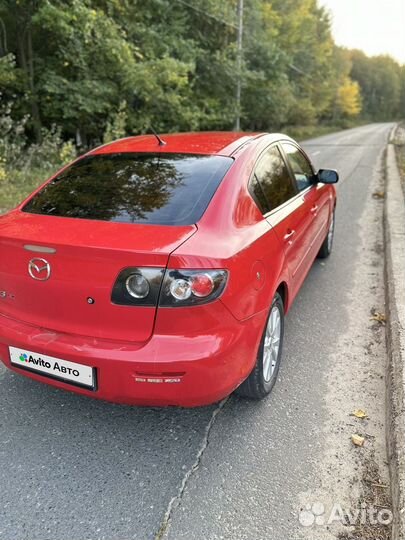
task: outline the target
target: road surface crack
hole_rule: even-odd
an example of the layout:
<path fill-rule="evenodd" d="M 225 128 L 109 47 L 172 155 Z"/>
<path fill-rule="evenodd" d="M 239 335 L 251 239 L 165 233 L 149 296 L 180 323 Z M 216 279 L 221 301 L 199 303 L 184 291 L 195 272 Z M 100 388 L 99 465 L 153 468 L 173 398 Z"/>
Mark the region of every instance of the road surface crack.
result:
<path fill-rule="evenodd" d="M 169 503 L 160 527 L 155 537 L 155 540 L 162 540 L 166 535 L 169 529 L 173 513 L 180 505 L 188 483 L 190 479 L 199 468 L 205 451 L 208 447 L 210 434 L 218 415 L 229 399 L 229 396 L 220 402 L 214 410 L 206 427 L 204 437 L 198 451 L 194 462 L 184 475 L 177 494 L 171 499 Z"/>

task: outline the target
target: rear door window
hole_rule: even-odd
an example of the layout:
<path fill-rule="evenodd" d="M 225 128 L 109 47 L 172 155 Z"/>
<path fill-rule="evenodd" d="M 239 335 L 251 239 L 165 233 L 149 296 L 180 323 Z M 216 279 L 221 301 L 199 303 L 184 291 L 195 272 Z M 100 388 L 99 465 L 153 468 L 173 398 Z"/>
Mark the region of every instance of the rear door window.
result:
<path fill-rule="evenodd" d="M 311 164 L 301 151 L 295 145 L 288 143 L 281 143 L 286 155 L 289 162 L 295 178 L 299 192 L 311 186 L 314 174 Z"/>
<path fill-rule="evenodd" d="M 49 183 L 24 206 L 23 211 L 29 213 L 127 223 L 143 223 L 167 225 L 187 225 L 195 223 L 201 218 L 222 179 L 233 163 L 233 159 L 224 156 L 191 155 L 185 154 L 118 153 L 87 156 L 69 167 Z"/>
<path fill-rule="evenodd" d="M 297 191 L 281 153 L 277 146 L 273 146 L 265 152 L 260 159 L 255 169 L 250 185 L 251 192 L 263 214 L 265 214 L 281 205 L 296 195 Z M 257 195 L 259 185 L 264 198 L 261 201 Z"/>

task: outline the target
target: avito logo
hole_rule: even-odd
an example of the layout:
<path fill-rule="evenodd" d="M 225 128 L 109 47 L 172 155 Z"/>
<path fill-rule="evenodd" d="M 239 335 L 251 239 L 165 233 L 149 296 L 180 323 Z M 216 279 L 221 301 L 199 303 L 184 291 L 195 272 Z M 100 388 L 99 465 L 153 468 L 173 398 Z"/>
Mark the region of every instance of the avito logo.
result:
<path fill-rule="evenodd" d="M 29 356 L 25 353 L 20 353 L 19 358 L 20 362 L 25 362 L 29 364 L 33 364 L 35 366 L 39 366 L 50 370 L 57 371 L 62 374 L 67 374 L 72 375 L 76 378 L 80 376 L 80 372 L 76 369 L 69 367 L 65 366 L 56 360 L 52 365 L 49 361 L 44 360 L 40 357 L 37 358 L 30 354 Z"/>
<path fill-rule="evenodd" d="M 52 367 L 50 362 L 46 361 L 39 357 L 40 358 L 35 358 L 34 356 L 25 354 L 26 353 L 21 353 L 19 356 L 20 362 L 24 362 L 49 369 Z"/>

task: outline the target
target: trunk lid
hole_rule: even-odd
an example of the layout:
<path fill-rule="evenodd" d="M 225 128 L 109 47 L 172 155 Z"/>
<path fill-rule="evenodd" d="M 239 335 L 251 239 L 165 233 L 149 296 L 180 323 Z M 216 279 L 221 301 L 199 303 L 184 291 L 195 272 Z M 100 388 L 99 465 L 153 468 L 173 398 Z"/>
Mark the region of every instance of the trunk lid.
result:
<path fill-rule="evenodd" d="M 59 332 L 78 334 L 96 338 L 129 341 L 145 341 L 152 335 L 157 307 L 117 306 L 111 302 L 112 288 L 121 270 L 131 266 L 145 266 L 165 268 L 170 254 L 197 230 L 195 225 L 173 226 L 118 223 L 30 214 L 15 211 L 0 218 L 0 313 L 33 325 Z M 31 259 L 45 259 L 36 263 L 40 269 L 48 262 L 50 267 L 50 278 L 43 281 L 34 279 L 27 270 Z M 94 304 L 88 304 L 88 298 L 94 298 Z M 45 247 L 45 252 L 31 250 Z M 39 276 L 44 278 L 46 271 Z"/>

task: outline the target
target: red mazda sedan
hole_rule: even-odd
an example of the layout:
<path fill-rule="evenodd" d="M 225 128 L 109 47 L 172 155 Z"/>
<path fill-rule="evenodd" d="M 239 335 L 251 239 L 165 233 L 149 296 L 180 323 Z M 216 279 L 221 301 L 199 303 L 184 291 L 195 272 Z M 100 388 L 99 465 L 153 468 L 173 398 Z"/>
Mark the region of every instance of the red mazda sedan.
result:
<path fill-rule="evenodd" d="M 281 134 L 192 133 L 175 135 L 130 137 L 95 149 L 57 173 L 14 210 L 0 218 L 0 358 L 8 368 L 36 380 L 91 397 L 130 404 L 195 406 L 216 402 L 233 391 L 256 400 L 268 395 L 276 380 L 282 354 L 285 316 L 316 256 L 327 257 L 332 249 L 336 195 L 333 185 L 339 178 L 334 170 L 315 171 L 305 152 L 290 138 Z"/>

